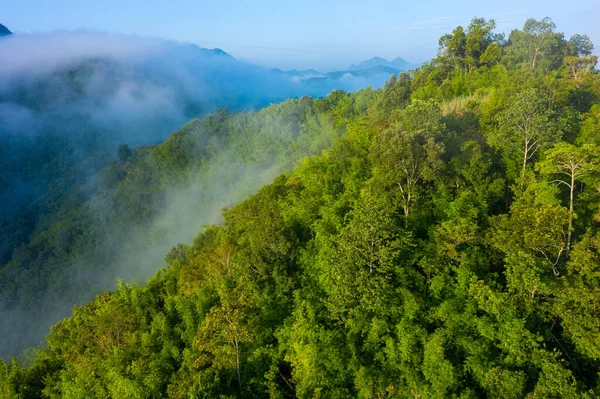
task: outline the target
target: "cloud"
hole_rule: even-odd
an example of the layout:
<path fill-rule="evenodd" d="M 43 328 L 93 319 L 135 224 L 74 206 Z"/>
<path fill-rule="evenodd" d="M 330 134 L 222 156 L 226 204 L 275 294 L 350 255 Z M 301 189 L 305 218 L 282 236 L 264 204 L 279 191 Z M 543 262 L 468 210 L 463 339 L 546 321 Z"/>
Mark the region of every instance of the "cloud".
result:
<path fill-rule="evenodd" d="M 31 136 L 41 128 L 41 121 L 35 117 L 32 111 L 28 108 L 12 102 L 4 102 L 0 104 L 0 121 L 3 121 L 0 125 L 0 137 L 4 134 L 15 136 Z"/>
<path fill-rule="evenodd" d="M 114 34 L 81 32 L 77 33 L 65 32 L 57 32 L 48 34 L 14 35 L 0 40 L 0 53 L 4 54 L 0 69 L 0 79 L 4 80 L 13 75 L 46 73 L 90 58 L 107 58 L 117 61 L 137 61 L 151 54 L 163 50 L 164 42 L 156 39 L 144 39 L 128 36 Z"/>

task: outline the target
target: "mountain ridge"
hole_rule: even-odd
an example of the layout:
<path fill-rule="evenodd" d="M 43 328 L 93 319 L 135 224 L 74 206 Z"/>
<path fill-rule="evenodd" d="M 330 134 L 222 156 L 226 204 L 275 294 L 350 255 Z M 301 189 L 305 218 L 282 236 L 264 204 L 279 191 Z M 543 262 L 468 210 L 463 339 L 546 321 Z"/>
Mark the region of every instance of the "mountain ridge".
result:
<path fill-rule="evenodd" d="M 291 77 L 303 78 L 306 80 L 313 78 L 338 78 L 343 75 L 348 74 L 355 76 L 360 76 L 371 75 L 375 73 L 382 73 L 395 74 L 407 71 L 416 67 L 417 65 L 410 63 L 399 56 L 390 61 L 381 57 L 375 56 L 358 64 L 351 64 L 348 68 L 330 69 L 325 71 L 314 69 L 307 69 L 303 70 L 293 69 L 288 70 L 279 68 L 271 68 L 270 71 L 280 75 Z"/>
<path fill-rule="evenodd" d="M 0 37 L 5 36 L 12 35 L 13 33 L 4 25 L 0 23 Z"/>
<path fill-rule="evenodd" d="M 379 66 L 384 66 L 396 69 L 400 72 L 401 71 L 407 71 L 415 67 L 415 65 L 408 62 L 401 57 L 397 57 L 390 61 L 386 59 L 381 57 L 376 56 L 357 64 L 353 64 L 349 66 L 348 70 L 356 70 L 367 69 Z"/>

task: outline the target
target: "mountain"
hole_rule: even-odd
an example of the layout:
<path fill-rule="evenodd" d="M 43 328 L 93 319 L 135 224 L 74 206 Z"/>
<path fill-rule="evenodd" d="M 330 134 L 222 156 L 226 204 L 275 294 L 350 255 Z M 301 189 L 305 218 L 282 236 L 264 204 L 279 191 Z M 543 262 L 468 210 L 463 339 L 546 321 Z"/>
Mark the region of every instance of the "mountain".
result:
<path fill-rule="evenodd" d="M 410 63 L 403 59 L 399 57 L 398 57 L 391 61 L 392 66 L 402 71 L 407 71 L 411 69 L 416 67 L 416 65 Z"/>
<path fill-rule="evenodd" d="M 333 79 L 339 79 L 350 76 L 355 77 L 360 77 L 367 78 L 383 74 L 387 77 L 398 72 L 395 68 L 383 65 L 378 65 L 367 68 L 363 68 L 354 70 L 342 71 L 331 72 L 327 74 L 327 77 Z"/>
<path fill-rule="evenodd" d="M 220 56 L 224 57 L 235 58 L 229 54 L 221 49 L 217 48 L 211 49 L 202 48 L 200 49 L 204 54 L 214 56 Z"/>
<path fill-rule="evenodd" d="M 110 36 L 85 34 L 53 34 L 46 37 L 19 35 L 10 40 L 0 40 L 0 54 L 11 57 L 13 62 L 0 68 L 0 161 L 0 268 L 12 255 L 14 249 L 26 241 L 38 222 L 38 215 L 52 213 L 65 193 L 75 183 L 92 175 L 113 156 L 118 145 L 124 143 L 134 146 L 160 143 L 170 133 L 192 118 L 201 117 L 218 108 L 240 111 L 258 109 L 270 104 L 306 94 L 319 95 L 314 89 L 310 92 L 283 76 L 276 76 L 263 69 L 239 61 L 220 49 L 205 49 L 192 44 L 162 43 Z M 47 71 L 40 67 L 46 60 L 40 49 L 49 44 L 54 48 L 68 48 L 69 41 L 82 43 L 78 50 L 53 52 L 52 69 Z M 125 47 L 148 54 L 144 59 L 123 55 L 119 52 Z M 108 52 L 93 47 L 100 41 L 107 44 Z"/>
<path fill-rule="evenodd" d="M 121 210 L 106 206 L 111 187 L 117 187 L 122 178 L 138 176 L 128 170 L 135 167 L 133 159 L 145 159 L 149 166 L 155 163 L 143 156 L 149 147 L 158 144 L 187 121 L 204 116 L 220 108 L 232 111 L 253 111 L 289 98 L 322 97 L 334 89 L 357 90 L 370 84 L 379 87 L 390 75 L 389 71 L 371 78 L 368 71 L 331 74 L 322 82 L 307 82 L 311 77 L 327 75 L 315 70 L 293 71 L 271 70 L 242 62 L 220 49 L 206 49 L 196 45 L 91 33 L 57 33 L 46 35 L 17 35 L 9 40 L 0 40 L 0 54 L 11 56 L 13 63 L 0 65 L 0 244 L 0 338 L 0 357 L 18 353 L 20 348 L 37 344 L 51 324 L 68 315 L 74 303 L 85 303 L 92 295 L 111 287 L 117 275 L 145 280 L 161 265 L 162 253 L 178 242 L 187 242 L 193 238 L 197 227 L 210 221 L 205 211 L 219 209 L 231 200 L 223 193 L 237 188 L 221 179 L 213 185 L 206 184 L 201 194 L 209 195 L 218 184 L 220 195 L 193 212 L 197 220 L 187 215 L 177 229 L 166 234 L 161 230 L 162 242 L 152 242 L 158 263 L 136 261 L 119 257 L 149 238 L 144 232 L 166 208 L 156 205 L 171 195 L 168 190 L 158 191 L 155 199 L 150 193 L 155 190 L 145 174 L 147 190 L 116 194 Z M 239 190 L 246 193 L 256 189 L 260 178 L 250 174 L 278 166 L 310 151 L 300 150 L 302 143 L 289 143 L 291 153 L 279 161 L 277 154 L 257 157 L 265 163 L 240 166 L 236 169 L 207 166 L 204 173 L 233 174 L 232 179 L 246 177 Z M 207 160 L 207 155 L 223 154 L 233 131 L 231 127 L 215 132 L 215 117 L 200 125 L 199 130 L 215 134 L 200 135 L 190 146 L 190 158 Z M 290 132 L 284 139 L 292 140 L 300 129 L 294 121 L 294 112 L 278 112 L 273 118 L 282 123 L 274 130 L 246 126 L 248 132 L 265 131 L 263 135 Z M 129 218 L 120 213 L 134 202 L 144 206 Z M 104 167 L 116 158 L 117 148 L 121 148 L 119 158 L 128 160 L 107 171 Z M 128 223 L 106 223 L 115 214 Z M 268 127 L 271 116 L 252 122 Z M 41 50 L 47 47 L 62 49 L 49 55 Z M 236 155 L 247 147 L 240 138 Z M 26 274 L 26 270 L 35 271 L 35 282 Z M 228 165 L 233 162 L 223 156 L 217 160 Z M 171 156 L 184 162 L 181 152 Z M 318 133 L 327 134 L 330 130 L 322 126 Z M 95 242 L 104 242 L 103 249 L 95 248 Z M 76 269 L 78 278 L 68 277 Z M 138 253 L 150 253 L 144 246 Z M 94 190 L 95 181 L 103 188 Z M 92 270 L 99 271 L 89 279 Z M 182 138 L 175 135 L 172 143 Z M 187 202 L 181 209 L 189 209 Z"/>
<path fill-rule="evenodd" d="M 350 91 L 357 90 L 367 86 L 380 87 L 392 76 L 396 74 L 401 70 L 387 65 L 375 65 L 362 68 L 342 70 L 336 70 L 325 73 L 314 69 L 300 70 L 295 69 L 291 70 L 271 69 L 270 72 L 280 76 L 288 77 L 293 81 L 299 83 L 308 88 L 313 89 L 319 89 L 324 92 L 341 88 Z"/>
<path fill-rule="evenodd" d="M 0 37 L 5 36 L 11 35 L 12 33 L 7 27 L 2 24 L 0 24 Z"/>
<path fill-rule="evenodd" d="M 326 75 L 322 72 L 318 71 L 314 69 L 300 70 L 292 69 L 294 70 L 282 70 L 278 68 L 274 68 L 269 70 L 275 74 L 290 77 L 292 78 L 305 79 L 313 77 L 323 77 Z"/>
<path fill-rule="evenodd" d="M 369 68 L 354 70 L 346 70 L 329 72 L 323 76 L 310 76 L 304 79 L 303 83 L 312 88 L 323 88 L 340 86 L 353 87 L 356 89 L 361 88 L 369 85 L 373 87 L 380 87 L 393 75 L 397 74 L 399 70 L 386 66 L 378 65 Z"/>
<path fill-rule="evenodd" d="M 14 249 L 27 241 L 37 222 L 37 215 L 51 213 L 47 206 L 58 206 L 63 192 L 75 182 L 96 172 L 123 142 L 133 146 L 158 143 L 189 119 L 203 116 L 219 108 L 235 111 L 253 110 L 294 97 L 306 95 L 321 97 L 333 90 L 357 90 L 368 85 L 380 87 L 395 71 L 382 66 L 362 71 L 341 71 L 325 74 L 314 69 L 283 71 L 279 69 L 270 70 L 240 61 L 221 49 L 202 48 L 194 44 L 162 42 L 98 34 L 54 34 L 46 36 L 19 35 L 0 44 L 0 54 L 12 56 L 14 62 L 0 70 L 0 82 L 13 82 L 0 87 L 0 138 L 4 141 L 0 153 L 0 257 L 0 267 L 11 258 Z M 52 71 L 38 71 L 40 65 L 47 62 L 39 49 L 49 45 L 55 48 L 69 48 L 69 41 L 82 42 L 77 50 L 53 52 Z M 132 48 L 147 55 L 141 58 L 121 54 L 121 48 Z M 99 42 L 106 43 L 109 50 L 93 48 Z M 64 186 L 59 190 L 51 190 L 59 181 Z M 77 166 L 82 162 L 86 164 L 85 170 Z"/>
<path fill-rule="evenodd" d="M 223 50 L 219 48 L 215 48 L 211 49 L 200 47 L 195 44 L 191 43 L 181 43 L 177 45 L 181 49 L 188 52 L 189 55 L 197 56 L 199 55 L 203 56 L 216 57 L 221 57 L 231 59 L 235 58 Z"/>
<path fill-rule="evenodd" d="M 391 63 L 387 60 L 383 58 L 379 57 L 374 57 L 370 59 L 362 62 L 357 65 L 353 64 L 349 67 L 350 70 L 365 69 L 370 68 L 376 66 L 384 65 L 385 66 L 391 66 Z"/>
<path fill-rule="evenodd" d="M 407 71 L 415 66 L 412 64 L 399 57 L 396 58 L 390 62 L 386 59 L 381 57 L 374 57 L 362 62 L 357 65 L 354 64 L 349 67 L 350 70 L 357 70 L 368 69 L 379 66 L 383 66 L 395 69 L 397 73 L 398 72 L 403 71 Z"/>
<path fill-rule="evenodd" d="M 539 23 L 531 19 L 507 41 L 492 33 L 483 42 L 479 28 L 442 42 L 451 49 L 475 39 L 483 45 L 485 57 L 461 56 L 444 52 L 426 68 L 392 79 L 382 88 L 345 93 L 339 89 L 320 99 L 304 96 L 250 112 L 217 111 L 201 120 L 192 120 L 157 146 L 121 147 L 93 181 L 75 191 L 56 216 L 46 215 L 29 243 L 16 249 L 11 263 L 0 271 L 0 309 L 21 300 L 24 309 L 0 311 L 0 347 L 45 328 L 49 319 L 61 320 L 46 335 L 46 344 L 24 356 L 25 362 L 0 360 L 0 398 L 338 398 L 598 398 L 600 389 L 600 204 L 597 196 L 600 185 L 600 72 L 573 64 L 577 53 L 560 32 L 546 52 L 529 52 L 548 32 L 533 33 L 528 27 Z M 386 64 L 330 76 L 340 82 L 386 73 Z M 74 289 L 96 298 L 86 305 L 72 307 Z M 113 276 L 123 279 L 111 292 L 102 292 L 102 280 Z M 68 76 L 76 93 L 89 68 Z M 150 274 L 164 266 L 148 283 L 129 282 L 137 274 Z M 60 301 L 70 305 L 61 316 L 50 312 Z M 0 153 L 9 158 L 16 152 L 3 141 Z M 495 23 L 477 19 L 473 22 L 492 32 Z M 28 114 L 13 107 L 2 112 L 20 115 L 22 124 Z M 496 66 L 490 69 L 490 52 L 499 48 Z M 230 85 L 240 91 L 247 82 L 238 79 Z M 232 75 L 211 75 L 224 81 Z M 540 62 L 533 68 L 530 56 Z M 52 295 L 41 295 L 50 286 Z"/>

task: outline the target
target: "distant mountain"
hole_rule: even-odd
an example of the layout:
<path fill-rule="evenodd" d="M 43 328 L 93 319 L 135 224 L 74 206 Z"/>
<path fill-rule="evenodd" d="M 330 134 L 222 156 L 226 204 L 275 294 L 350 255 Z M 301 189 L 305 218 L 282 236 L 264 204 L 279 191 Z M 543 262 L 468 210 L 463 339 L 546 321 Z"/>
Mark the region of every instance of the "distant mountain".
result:
<path fill-rule="evenodd" d="M 5 26 L 1 24 L 0 25 L 0 37 L 3 36 L 7 36 L 12 34 L 12 32 Z"/>
<path fill-rule="evenodd" d="M 399 57 L 398 57 L 391 61 L 380 57 L 374 57 L 370 59 L 362 62 L 358 65 L 354 64 L 349 67 L 350 70 L 359 70 L 370 69 L 376 67 L 386 67 L 391 68 L 396 70 L 396 72 L 401 71 L 407 71 L 415 66 L 410 63 Z"/>
<path fill-rule="evenodd" d="M 199 48 L 201 52 L 205 54 L 205 55 L 214 56 L 220 56 L 222 57 L 235 58 L 229 54 L 221 49 L 217 48 L 211 49 L 203 48 Z"/>
<path fill-rule="evenodd" d="M 275 75 L 285 77 L 313 89 L 320 89 L 325 92 L 330 90 L 341 89 L 352 91 L 368 86 L 381 87 L 390 76 L 398 73 L 401 69 L 391 66 L 392 64 L 386 61 L 388 65 L 383 65 L 375 63 L 370 67 L 366 61 L 362 67 L 357 67 L 353 69 L 340 70 L 336 70 L 328 72 L 322 72 L 314 69 L 300 70 L 284 70 L 276 68 L 268 70 Z"/>
<path fill-rule="evenodd" d="M 209 49 L 200 47 L 195 44 L 191 43 L 179 43 L 176 47 L 186 53 L 186 57 L 195 57 L 199 55 L 205 56 L 216 57 L 221 57 L 225 58 L 234 59 L 231 55 L 219 48 Z"/>
<path fill-rule="evenodd" d="M 415 65 L 410 63 L 403 59 L 399 57 L 398 57 L 391 61 L 393 67 L 398 69 L 402 71 L 407 71 L 417 66 Z"/>
<path fill-rule="evenodd" d="M 346 87 L 350 90 L 355 90 L 370 85 L 374 87 L 381 87 L 390 76 L 398 73 L 397 69 L 386 66 L 378 65 L 370 68 L 351 70 L 336 71 L 330 72 L 321 76 L 314 76 L 302 79 L 303 83 L 312 88 L 327 88 Z"/>
<path fill-rule="evenodd" d="M 379 57 L 374 57 L 370 59 L 365 61 L 364 61 L 357 65 L 356 64 L 352 64 L 349 68 L 351 70 L 367 69 L 372 67 L 379 66 L 391 66 L 391 63 L 387 60 L 383 58 Z"/>
<path fill-rule="evenodd" d="M 270 69 L 270 71 L 275 74 L 293 78 L 294 77 L 298 78 L 303 79 L 314 77 L 325 77 L 324 73 L 314 69 L 300 70 L 292 69 L 294 70 L 282 70 L 278 68 Z"/>
<path fill-rule="evenodd" d="M 397 69 L 389 66 L 381 65 L 376 65 L 371 67 L 357 69 L 353 70 L 351 69 L 347 71 L 337 71 L 328 73 L 326 77 L 333 79 L 339 79 L 345 77 L 360 77 L 367 78 L 378 75 L 383 74 L 387 75 L 388 77 L 393 74 L 395 74 L 399 71 Z"/>
<path fill-rule="evenodd" d="M 415 66 L 400 58 L 396 58 L 391 62 L 379 57 L 375 57 L 357 65 L 353 65 L 344 70 L 335 70 L 327 72 L 322 72 L 314 69 L 300 70 L 292 69 L 294 70 L 269 69 L 272 73 L 308 83 L 312 86 L 345 78 L 369 78 L 380 75 L 385 75 L 383 82 L 392 74 L 396 74 L 401 71 L 407 71 Z"/>

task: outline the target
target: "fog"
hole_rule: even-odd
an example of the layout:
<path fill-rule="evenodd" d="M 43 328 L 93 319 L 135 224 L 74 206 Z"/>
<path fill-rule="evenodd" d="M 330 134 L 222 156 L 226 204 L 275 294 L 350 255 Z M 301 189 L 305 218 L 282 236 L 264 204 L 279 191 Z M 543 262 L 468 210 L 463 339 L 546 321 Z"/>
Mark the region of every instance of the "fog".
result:
<path fill-rule="evenodd" d="M 0 40 L 0 134 L 30 135 L 41 130 L 60 130 L 79 135 L 89 133 L 93 128 L 118 130 L 113 133 L 115 139 L 122 139 L 131 144 L 144 144 L 158 142 L 190 118 L 200 116 L 219 108 L 235 110 L 251 110 L 292 97 L 305 95 L 322 96 L 335 89 L 356 90 L 370 85 L 381 86 L 388 75 L 365 78 L 346 76 L 342 79 L 308 85 L 299 79 L 275 74 L 266 69 L 239 61 L 218 49 L 208 50 L 189 44 L 111 34 L 82 32 L 6 36 Z M 86 129 L 71 126 L 73 122 L 85 121 Z"/>
<path fill-rule="evenodd" d="M 301 87 L 270 74 L 265 70 L 237 61 L 224 53 L 204 50 L 193 45 L 123 36 L 94 33 L 58 33 L 49 35 L 13 36 L 0 39 L 0 97 L 2 113 L 0 134 L 29 135 L 41 129 L 66 131 L 70 134 L 88 134 L 94 127 L 104 130 L 115 128 L 114 139 L 126 139 L 130 142 L 142 144 L 160 141 L 185 121 L 220 107 L 242 110 L 255 109 L 276 101 L 304 94 Z M 75 128 L 69 123 L 74 120 L 86 122 L 86 129 Z M 14 109 L 18 111 L 15 119 L 10 115 Z"/>
<path fill-rule="evenodd" d="M 0 232 L 0 339 L 0 357 L 18 355 L 22 349 L 40 343 L 50 326 L 71 313 L 74 304 L 84 304 L 103 290 L 115 288 L 116 279 L 144 281 L 162 267 L 165 253 L 176 243 L 189 243 L 204 225 L 220 222 L 221 208 L 237 203 L 294 165 L 288 160 L 284 161 L 273 154 L 255 154 L 258 161 L 243 163 L 227 148 L 204 170 L 186 186 L 170 192 L 163 209 L 152 220 L 126 231 L 112 231 L 100 238 L 95 250 L 98 260 L 110 254 L 111 264 L 98 264 L 96 259 L 75 259 L 52 277 L 56 281 L 40 281 L 34 265 L 26 264 L 24 270 L 17 268 L 23 249 L 33 234 L 49 227 L 46 215 L 65 211 L 70 200 L 67 195 L 84 196 L 100 225 L 109 211 L 103 199 L 93 190 L 99 171 L 115 158 L 117 146 L 124 143 L 133 147 L 159 143 L 188 120 L 201 117 L 219 108 L 235 111 L 255 110 L 290 97 L 322 96 L 334 89 L 357 90 L 369 84 L 382 85 L 387 75 L 366 79 L 347 76 L 335 81 L 323 81 L 316 85 L 239 61 L 219 50 L 208 50 L 189 44 L 119 35 L 87 32 L 8 36 L 0 39 Z M 27 282 L 27 290 L 40 290 L 34 303 L 22 303 L 23 287 L 11 287 L 17 277 Z M 56 254 L 27 254 L 31 259 L 61 257 Z M 63 286 L 63 291 L 45 292 L 44 286 Z M 149 232 L 158 232 L 159 237 L 147 237 Z"/>

